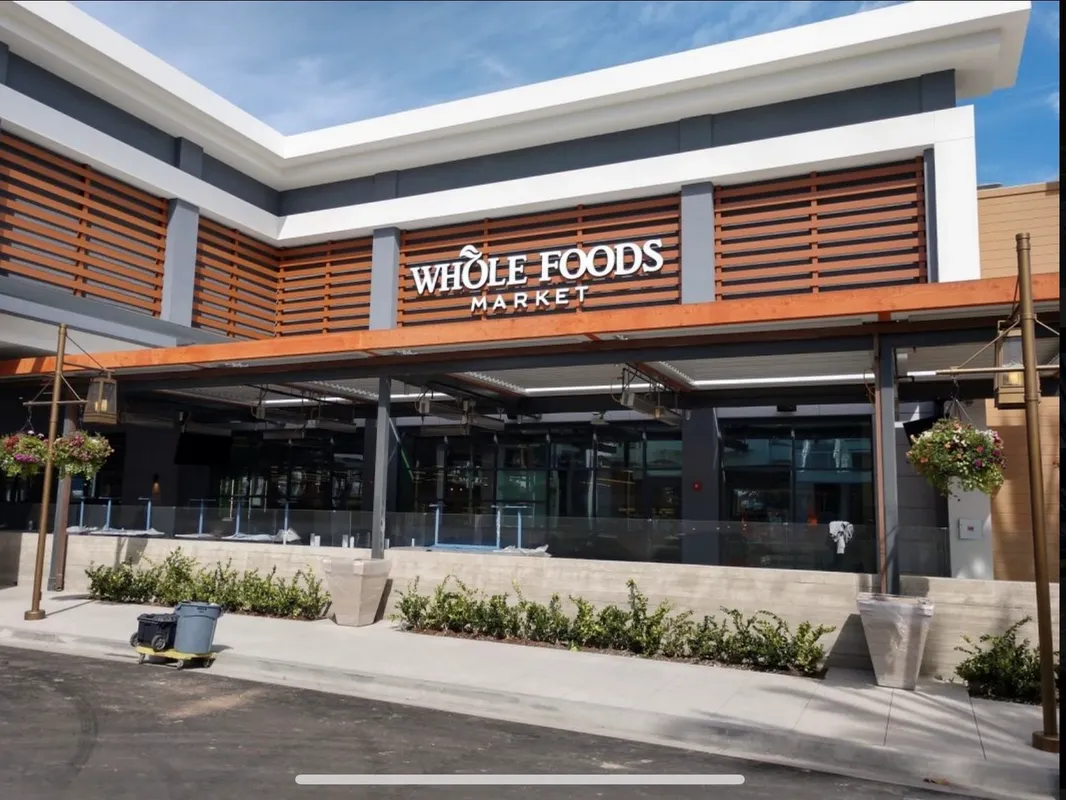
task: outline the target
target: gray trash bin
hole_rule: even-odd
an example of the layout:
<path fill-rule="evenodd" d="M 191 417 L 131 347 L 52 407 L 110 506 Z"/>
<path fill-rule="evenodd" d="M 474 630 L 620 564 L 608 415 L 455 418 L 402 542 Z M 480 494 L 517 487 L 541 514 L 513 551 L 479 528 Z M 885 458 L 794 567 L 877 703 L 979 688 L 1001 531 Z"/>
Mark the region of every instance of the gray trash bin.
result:
<path fill-rule="evenodd" d="M 174 613 L 178 618 L 173 648 L 181 653 L 194 654 L 206 654 L 212 651 L 213 640 L 217 622 L 222 613 L 221 606 L 211 603 L 184 601 L 175 608 Z"/>

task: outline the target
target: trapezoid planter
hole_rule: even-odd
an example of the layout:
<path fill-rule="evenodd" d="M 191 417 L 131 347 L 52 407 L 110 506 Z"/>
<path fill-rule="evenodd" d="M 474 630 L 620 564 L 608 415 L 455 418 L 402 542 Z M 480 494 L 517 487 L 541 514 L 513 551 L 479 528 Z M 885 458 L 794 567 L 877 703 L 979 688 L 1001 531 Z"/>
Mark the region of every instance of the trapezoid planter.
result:
<path fill-rule="evenodd" d="M 859 593 L 857 600 L 858 609 L 878 686 L 913 691 L 916 687 L 935 606 L 931 599 L 867 593 Z"/>
<path fill-rule="evenodd" d="M 384 559 L 368 560 L 323 558 L 322 565 L 331 599 L 329 616 L 337 625 L 357 627 L 374 624 L 387 584 L 391 568 L 391 561 Z"/>

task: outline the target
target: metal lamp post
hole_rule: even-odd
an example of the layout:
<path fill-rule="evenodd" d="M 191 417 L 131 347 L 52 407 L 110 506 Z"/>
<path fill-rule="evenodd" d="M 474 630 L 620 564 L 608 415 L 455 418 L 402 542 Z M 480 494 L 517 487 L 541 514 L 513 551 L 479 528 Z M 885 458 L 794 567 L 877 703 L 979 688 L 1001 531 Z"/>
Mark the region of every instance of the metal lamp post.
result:
<path fill-rule="evenodd" d="M 33 585 L 30 609 L 23 614 L 26 621 L 38 621 L 44 619 L 46 614 L 41 605 L 46 539 L 54 469 L 52 453 L 52 447 L 57 435 L 63 378 L 63 368 L 67 335 L 67 324 L 60 324 L 59 329 L 49 416 L 48 445 L 44 468 L 42 497 L 38 528 L 38 537 L 35 557 Z"/>
<path fill-rule="evenodd" d="M 1035 318 L 1031 281 L 1030 238 L 1029 233 L 1018 233 L 1016 237 L 1018 272 L 1024 405 L 1027 437 L 1030 503 L 1034 554 L 1034 573 L 1040 665 L 1043 729 L 1032 734 L 1032 743 L 1035 748 L 1052 753 L 1059 753 L 1059 743 L 1046 534 L 1046 527 L 1039 419 L 1039 405 L 1040 389 L 1036 355 Z M 999 366 L 1016 366 L 1017 361 Z M 1001 358 L 1007 361 L 1006 354 L 1001 350 Z"/>

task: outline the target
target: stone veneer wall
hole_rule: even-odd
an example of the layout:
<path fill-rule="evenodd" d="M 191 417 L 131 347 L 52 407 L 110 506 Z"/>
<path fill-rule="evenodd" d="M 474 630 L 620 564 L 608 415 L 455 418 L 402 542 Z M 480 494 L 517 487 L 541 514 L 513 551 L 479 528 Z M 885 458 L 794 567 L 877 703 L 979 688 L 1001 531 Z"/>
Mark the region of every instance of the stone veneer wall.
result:
<path fill-rule="evenodd" d="M 428 592 L 449 574 L 487 593 L 512 592 L 516 581 L 527 598 L 546 602 L 554 592 L 564 596 L 578 594 L 595 603 L 626 603 L 626 581 L 632 577 L 653 602 L 667 600 L 698 615 L 719 614 L 723 605 L 751 613 L 765 608 L 796 624 L 804 620 L 837 626 L 837 631 L 827 639 L 831 666 L 871 667 L 856 609 L 856 593 L 872 588 L 874 576 L 841 573 L 648 563 L 616 562 L 462 553 L 446 553 L 396 548 L 387 552 L 393 564 L 392 587 L 386 613 L 393 614 L 399 594 L 417 577 L 423 592 Z M 903 594 L 932 597 L 937 606 L 923 663 L 924 674 L 949 676 L 960 657 L 954 650 L 965 633 L 975 638 L 986 632 L 998 632 L 1024 616 L 1035 616 L 1035 596 L 1032 583 L 903 577 Z M 86 567 L 93 563 L 118 564 L 125 560 L 159 560 L 178 546 L 206 565 L 231 559 L 237 570 L 277 568 L 279 576 L 288 577 L 308 567 L 322 577 L 321 558 L 369 558 L 369 551 L 239 543 L 90 536 L 71 536 L 68 547 L 67 592 L 84 592 L 87 588 Z M 32 583 L 35 534 L 0 533 L 0 583 Z M 1051 608 L 1059 608 L 1058 584 L 1051 585 Z M 1035 624 L 1025 632 L 1035 641 Z M 1059 624 L 1053 624 L 1057 642 Z"/>

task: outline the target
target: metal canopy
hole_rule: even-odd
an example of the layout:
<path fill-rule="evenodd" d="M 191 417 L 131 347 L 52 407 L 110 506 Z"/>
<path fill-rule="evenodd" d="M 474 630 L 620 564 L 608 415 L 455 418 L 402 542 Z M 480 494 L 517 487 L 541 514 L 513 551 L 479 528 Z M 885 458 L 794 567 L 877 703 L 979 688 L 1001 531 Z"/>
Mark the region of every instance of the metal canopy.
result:
<path fill-rule="evenodd" d="M 699 358 L 655 363 L 655 373 L 672 376 L 677 389 L 641 382 L 632 385 L 638 391 L 663 393 L 676 408 L 791 402 L 866 402 L 873 377 L 873 344 L 867 339 L 864 348 L 778 355 L 754 354 L 747 357 Z M 588 365 L 558 365 L 397 378 L 392 385 L 391 403 L 408 415 L 420 396 L 473 400 L 480 410 L 511 414 L 617 410 L 626 361 Z M 326 381 L 305 381 L 282 385 L 271 383 L 220 387 L 184 386 L 180 388 L 143 384 L 140 391 L 157 389 L 191 403 L 295 410 L 321 404 L 346 408 L 341 415 L 353 418 L 371 417 L 377 401 L 378 380 L 372 377 Z M 932 344 L 907 348 L 907 374 L 900 376 L 900 397 L 912 402 L 948 398 L 972 399 L 992 397 L 992 381 L 988 375 L 964 375 L 956 380 L 929 374 L 968 362 L 975 367 L 993 366 L 992 348 L 974 357 L 985 342 L 975 337 L 971 344 Z M 1037 342 L 1040 363 L 1058 363 L 1058 339 L 1050 336 Z"/>

